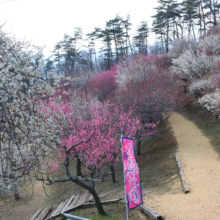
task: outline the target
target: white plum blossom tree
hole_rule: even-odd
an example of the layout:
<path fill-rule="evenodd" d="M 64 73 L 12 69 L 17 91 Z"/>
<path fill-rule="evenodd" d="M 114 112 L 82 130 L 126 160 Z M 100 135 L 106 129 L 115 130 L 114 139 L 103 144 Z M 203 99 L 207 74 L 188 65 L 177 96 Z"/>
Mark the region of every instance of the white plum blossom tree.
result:
<path fill-rule="evenodd" d="M 176 59 L 173 59 L 173 63 L 174 65 L 173 70 L 179 74 L 182 79 L 186 79 L 190 82 L 191 82 L 195 79 L 202 79 L 206 74 L 211 72 L 212 71 L 216 68 L 216 64 L 219 59 L 218 56 L 213 56 L 207 55 L 204 51 L 200 52 L 199 50 L 188 49 L 190 50 L 186 50 L 181 56 Z"/>
<path fill-rule="evenodd" d="M 201 106 L 206 108 L 210 111 L 217 116 L 219 116 L 220 112 L 219 106 L 220 104 L 220 90 L 219 92 L 218 88 L 216 92 L 204 95 L 203 97 L 198 100 L 198 102 L 199 102 Z"/>
<path fill-rule="evenodd" d="M 42 100 L 48 100 L 48 94 L 51 96 L 56 93 L 60 80 L 58 77 L 54 77 L 53 73 L 49 73 L 48 76 L 50 83 L 46 80 L 42 71 L 43 63 L 41 59 L 42 55 L 41 51 L 26 42 L 17 40 L 17 39 L 9 34 L 5 33 L 0 29 L 0 181 L 3 188 L 13 192 L 16 199 L 19 199 L 18 188 L 18 183 L 20 178 L 28 174 L 35 161 L 31 160 L 32 156 L 38 157 L 43 154 L 49 146 L 53 147 L 57 140 L 55 133 L 55 129 L 51 121 L 47 120 L 39 116 L 38 112 L 42 107 Z"/>
<path fill-rule="evenodd" d="M 220 54 L 220 32 L 217 33 L 208 35 L 200 39 L 200 41 L 198 47 L 203 51 L 210 55 L 212 55 L 219 56 Z"/>
<path fill-rule="evenodd" d="M 206 94 L 207 93 L 214 92 L 215 90 L 215 84 L 212 79 L 212 77 L 208 78 L 206 78 L 193 81 L 190 85 L 189 88 L 190 93 L 196 96 L 196 97 L 200 97 L 201 99 L 201 96 Z"/>
<path fill-rule="evenodd" d="M 175 40 L 171 43 L 171 47 L 169 52 L 168 55 L 173 58 L 177 58 L 183 53 L 187 50 L 191 49 L 192 47 L 194 51 L 196 47 L 196 41 L 183 38 L 179 38 Z"/>

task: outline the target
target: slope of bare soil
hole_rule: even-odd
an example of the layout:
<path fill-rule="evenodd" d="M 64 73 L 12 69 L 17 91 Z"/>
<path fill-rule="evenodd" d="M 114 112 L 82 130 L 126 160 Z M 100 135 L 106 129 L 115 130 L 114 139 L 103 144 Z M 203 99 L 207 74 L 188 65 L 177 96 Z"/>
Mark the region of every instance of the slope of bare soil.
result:
<path fill-rule="evenodd" d="M 214 149 L 210 141 L 195 124 L 191 122 L 181 115 L 176 113 L 170 118 L 170 122 L 173 128 L 174 133 L 179 146 L 177 152 L 181 161 L 190 190 L 189 194 L 184 194 L 179 188 L 180 182 L 173 182 L 169 190 L 164 191 L 163 188 L 157 191 L 144 198 L 145 203 L 169 220 L 195 220 L 220 219 L 220 195 L 219 197 L 220 189 L 220 162 L 219 154 Z"/>

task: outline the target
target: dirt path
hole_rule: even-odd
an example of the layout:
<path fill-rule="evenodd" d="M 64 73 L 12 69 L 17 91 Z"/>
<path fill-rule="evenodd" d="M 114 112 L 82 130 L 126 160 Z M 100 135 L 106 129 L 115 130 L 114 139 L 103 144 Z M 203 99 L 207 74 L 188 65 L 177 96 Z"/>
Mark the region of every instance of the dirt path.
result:
<path fill-rule="evenodd" d="M 180 160 L 182 164 L 190 191 L 188 194 L 184 194 L 180 187 L 180 181 L 178 178 L 172 183 L 167 191 L 160 191 L 156 193 L 153 193 L 144 198 L 144 203 L 154 209 L 168 220 L 197 220 L 220 219 L 220 160 L 219 155 L 214 150 L 210 142 L 196 126 L 196 125 L 191 122 L 179 114 L 175 113 L 171 118 L 170 121 L 179 146 L 178 152 Z"/>

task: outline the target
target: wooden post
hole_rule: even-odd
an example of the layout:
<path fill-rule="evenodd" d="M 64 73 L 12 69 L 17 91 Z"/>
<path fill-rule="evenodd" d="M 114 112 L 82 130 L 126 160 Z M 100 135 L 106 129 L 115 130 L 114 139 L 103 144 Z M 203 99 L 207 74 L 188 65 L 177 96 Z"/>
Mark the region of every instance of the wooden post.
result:
<path fill-rule="evenodd" d="M 144 205 L 141 205 L 140 207 L 141 209 L 145 214 L 151 218 L 153 218 L 155 220 L 163 220 L 162 216 L 159 214 L 155 212 L 155 211 Z"/>
<path fill-rule="evenodd" d="M 188 193 L 189 192 L 189 188 L 185 178 L 185 175 L 180 162 L 178 155 L 178 153 L 176 153 L 175 156 L 177 163 L 178 168 L 179 170 L 180 176 L 184 190 L 185 193 Z"/>

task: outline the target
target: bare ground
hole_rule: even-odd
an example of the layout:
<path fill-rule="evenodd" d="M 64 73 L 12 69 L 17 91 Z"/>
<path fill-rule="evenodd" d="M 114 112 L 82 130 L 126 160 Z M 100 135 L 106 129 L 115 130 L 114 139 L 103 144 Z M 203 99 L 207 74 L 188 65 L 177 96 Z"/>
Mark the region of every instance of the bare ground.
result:
<path fill-rule="evenodd" d="M 185 174 L 190 190 L 189 194 L 184 194 L 183 191 L 179 190 L 180 186 L 180 181 L 175 181 L 170 185 L 170 189 L 164 191 L 164 188 L 152 193 L 144 198 L 145 203 L 167 219 L 172 220 L 195 220 L 220 219 L 220 181 L 219 177 L 220 173 L 220 167 L 219 154 L 214 149 L 210 141 L 197 126 L 178 113 L 175 113 L 170 119 L 170 123 L 173 128 L 174 133 L 179 146 L 177 151 L 184 170 Z"/>
<path fill-rule="evenodd" d="M 170 188 L 170 184 L 174 182 L 179 182 L 178 175 L 173 154 L 176 152 L 177 146 L 176 140 L 169 124 L 166 123 L 161 125 L 159 134 L 155 137 L 147 141 L 143 141 L 141 144 L 141 155 L 137 156 L 138 163 L 140 168 L 143 195 L 147 195 L 158 190 L 158 187 L 166 191 Z M 45 186 L 49 197 L 46 196 L 43 190 L 41 182 L 34 182 L 35 190 L 33 197 L 28 200 L 26 199 L 30 196 L 30 192 L 22 193 L 21 194 L 21 200 L 15 202 L 13 199 L 9 199 L 7 205 L 3 204 L 3 201 L 0 201 L 0 219 L 15 220 L 23 220 L 28 219 L 39 209 L 52 204 L 55 208 L 63 201 L 64 201 L 72 195 L 83 191 L 83 189 L 72 183 L 56 184 L 49 186 Z M 76 210 L 73 214 L 87 218 L 94 216 L 94 219 L 108 219 L 121 220 L 126 218 L 125 204 L 121 203 L 120 204 L 111 206 L 103 206 L 108 215 L 102 218 L 97 215 L 97 208 Z M 117 188 L 120 188 L 120 190 L 103 199 L 110 199 L 124 197 L 124 190 L 123 188 L 124 182 L 122 165 L 120 161 L 115 167 L 116 175 L 116 183 L 113 184 L 111 180 L 111 176 L 108 177 L 104 183 L 96 183 L 99 194 L 102 194 Z M 138 208 L 129 211 L 129 219 L 133 220 L 138 219 L 146 219 L 146 217 Z M 63 173 L 58 171 L 57 176 L 59 176 Z M 178 191 L 182 190 L 180 185 L 177 190 Z"/>
<path fill-rule="evenodd" d="M 214 119 L 214 116 L 195 104 L 196 103 L 190 103 L 181 114 L 176 113 L 171 117 L 169 123 L 163 124 L 158 136 L 150 140 L 141 142 L 141 155 L 137 157 L 141 175 L 144 204 L 155 210 L 168 220 L 196 220 L 219 219 L 220 213 L 220 181 L 218 177 L 220 169 L 219 152 L 220 154 L 220 139 L 218 134 L 220 133 L 220 126 L 219 121 Z M 14 203 L 11 199 L 6 206 L 0 200 L 0 219 L 5 219 L 9 220 L 13 219 L 20 220 L 28 219 L 40 208 L 45 207 L 50 204 L 56 207 L 60 202 L 64 201 L 72 195 L 82 190 L 81 188 L 71 183 L 59 184 L 46 187 L 49 198 L 46 197 L 40 182 L 35 182 L 35 194 L 31 199 L 27 200 L 31 193 L 23 191 L 20 201 Z M 100 194 L 104 193 L 113 189 L 123 187 L 124 182 L 123 177 L 122 164 L 118 163 L 116 167 L 116 183 L 112 184 L 110 175 L 105 182 L 96 185 Z M 106 219 L 110 219 L 119 220 L 125 219 L 125 207 L 123 203 L 117 205 L 104 207 L 107 213 Z M 178 152 L 190 190 L 189 194 L 184 194 L 176 166 L 174 154 Z M 89 218 L 92 216 L 97 216 L 97 211 L 94 207 L 93 209 L 78 210 L 72 214 Z M 131 220 L 138 219 L 147 219 L 137 208 L 128 212 Z M 115 193 L 105 198 L 106 199 L 116 198 L 124 196 L 124 190 L 120 190 Z M 97 217 L 93 219 L 105 219 Z"/>

